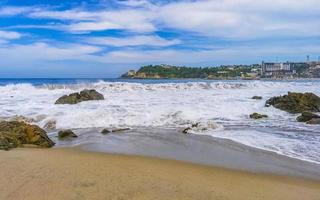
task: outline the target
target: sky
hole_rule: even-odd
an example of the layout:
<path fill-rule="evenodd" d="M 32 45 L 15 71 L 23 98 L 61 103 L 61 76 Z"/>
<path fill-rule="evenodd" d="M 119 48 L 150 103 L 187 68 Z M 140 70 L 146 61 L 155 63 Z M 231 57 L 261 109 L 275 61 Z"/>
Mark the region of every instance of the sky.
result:
<path fill-rule="evenodd" d="M 116 77 L 130 69 L 138 69 L 141 65 L 156 64 L 166 64 L 186 66 L 212 66 L 234 64 L 253 64 L 265 61 L 305 61 L 308 54 L 312 60 L 317 60 L 320 55 L 320 0 L 314 0 L 204 0 L 88 0 L 84 1 L 74 0 L 29 0 L 25 1 L 17 0 L 0 0 L 0 78 L 31 78 L 52 77 L 103 78 Z"/>

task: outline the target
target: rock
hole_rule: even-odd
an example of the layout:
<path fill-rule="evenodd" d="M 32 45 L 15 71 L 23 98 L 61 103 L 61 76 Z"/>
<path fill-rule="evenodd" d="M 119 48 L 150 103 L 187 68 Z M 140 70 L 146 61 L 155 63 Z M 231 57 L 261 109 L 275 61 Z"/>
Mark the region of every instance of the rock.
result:
<path fill-rule="evenodd" d="M 13 149 L 13 145 L 9 142 L 7 138 L 3 137 L 0 135 L 0 150 L 5 150 L 7 151 L 11 149 L 12 147 Z"/>
<path fill-rule="evenodd" d="M 259 100 L 263 99 L 262 98 L 261 96 L 253 96 L 252 99 Z"/>
<path fill-rule="evenodd" d="M 299 116 L 297 117 L 297 121 L 300 122 L 307 122 L 313 119 L 320 118 L 320 116 L 312 113 L 310 112 L 304 112 Z"/>
<path fill-rule="evenodd" d="M 16 121 L 21 122 L 30 123 L 34 122 L 34 119 L 33 118 L 29 118 L 21 115 L 17 115 L 15 116 L 11 118 L 10 117 L 10 121 Z"/>
<path fill-rule="evenodd" d="M 181 132 L 185 134 L 190 134 L 191 129 L 192 131 L 191 127 L 188 127 L 186 128 Z"/>
<path fill-rule="evenodd" d="M 42 147 L 51 147 L 55 144 L 54 143 L 47 135 L 45 131 L 39 127 L 35 125 L 31 125 L 24 122 L 14 121 L 4 121 L 0 122 L 0 149 L 8 150 L 9 149 L 19 147 L 23 147 L 23 145 L 28 144 L 36 145 Z"/>
<path fill-rule="evenodd" d="M 213 122 L 209 122 L 211 121 L 207 122 L 200 122 L 192 124 L 191 125 L 190 127 L 185 128 L 182 132 L 182 133 L 187 134 L 203 132 L 210 130 L 213 130 L 221 127 L 221 126 Z"/>
<path fill-rule="evenodd" d="M 73 93 L 69 95 L 65 95 L 59 98 L 55 103 L 56 104 L 75 104 L 79 103 L 83 101 L 100 100 L 104 100 L 104 96 L 96 91 L 97 90 L 84 90 L 79 93 Z"/>
<path fill-rule="evenodd" d="M 107 129 L 104 129 L 100 132 L 103 134 L 107 134 L 111 133 L 111 131 Z"/>
<path fill-rule="evenodd" d="M 61 139 L 73 138 L 77 138 L 78 136 L 71 130 L 62 130 L 58 132 L 58 138 Z"/>
<path fill-rule="evenodd" d="M 314 112 L 320 112 L 320 97 L 312 93 L 298 93 L 288 92 L 288 95 L 273 97 L 266 101 L 266 105 L 267 107 L 272 105 L 273 106 L 278 109 L 286 111 L 290 113 L 301 113 L 305 111 Z"/>
<path fill-rule="evenodd" d="M 253 119 L 259 119 L 266 118 L 269 116 L 262 114 L 256 113 L 252 113 L 251 115 L 250 113 L 250 118 Z"/>
<path fill-rule="evenodd" d="M 320 118 L 314 118 L 310 120 L 305 123 L 313 125 L 320 124 Z"/>
<path fill-rule="evenodd" d="M 44 129 L 49 131 L 57 129 L 56 128 L 56 121 L 54 120 L 50 120 L 44 125 L 43 129 L 44 127 Z"/>
<path fill-rule="evenodd" d="M 116 132 L 118 132 L 130 130 L 130 128 L 117 128 L 113 129 L 109 129 L 111 130 L 107 129 L 103 129 L 101 132 L 102 134 L 106 134 Z"/>

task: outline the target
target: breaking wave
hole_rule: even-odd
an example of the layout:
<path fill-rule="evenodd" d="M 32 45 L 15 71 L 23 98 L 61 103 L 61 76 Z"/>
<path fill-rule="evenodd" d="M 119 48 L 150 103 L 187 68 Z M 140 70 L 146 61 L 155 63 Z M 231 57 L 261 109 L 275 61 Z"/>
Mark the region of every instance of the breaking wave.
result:
<path fill-rule="evenodd" d="M 215 128 L 209 128 L 204 131 L 196 131 L 193 133 L 228 138 L 249 145 L 274 151 L 287 155 L 320 162 L 320 126 L 311 126 L 296 122 L 296 116 L 273 108 L 264 107 L 265 100 L 273 96 L 282 95 L 289 91 L 304 92 L 312 92 L 320 96 L 320 81 L 314 81 L 219 81 L 210 81 L 175 83 L 171 82 L 152 84 L 120 82 L 111 82 L 99 81 L 73 84 L 45 84 L 35 86 L 31 84 L 10 84 L 0 87 L 0 102 L 1 112 L 0 117 L 12 117 L 19 115 L 40 119 L 35 122 L 43 127 L 48 121 L 56 121 L 57 128 L 81 128 L 104 127 L 133 127 L 137 126 L 162 127 L 170 127 L 182 129 L 188 127 L 194 123 L 201 123 Z M 76 105 L 54 105 L 55 100 L 63 95 L 82 90 L 83 89 L 95 89 L 106 97 L 104 101 L 83 102 Z M 270 117 L 266 120 L 252 121 L 247 116 L 254 112 L 264 113 Z M 264 100 L 254 100 L 250 98 L 256 95 L 262 96 Z"/>

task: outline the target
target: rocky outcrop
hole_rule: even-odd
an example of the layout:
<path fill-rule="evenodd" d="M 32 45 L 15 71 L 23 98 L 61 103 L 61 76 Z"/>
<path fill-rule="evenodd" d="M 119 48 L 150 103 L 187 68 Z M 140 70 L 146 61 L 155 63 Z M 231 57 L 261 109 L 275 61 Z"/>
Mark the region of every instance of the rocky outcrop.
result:
<path fill-rule="evenodd" d="M 108 129 L 106 128 L 102 130 L 101 133 L 103 134 L 107 134 L 115 132 L 118 132 L 130 130 L 130 128 L 120 128 Z"/>
<path fill-rule="evenodd" d="M 263 99 L 262 98 L 261 96 L 253 96 L 252 99 L 259 100 Z"/>
<path fill-rule="evenodd" d="M 312 119 L 319 119 L 320 117 L 319 115 L 314 114 L 310 112 L 304 112 L 299 116 L 297 117 L 297 121 L 300 122 L 306 122 L 309 123 L 307 122 L 311 120 L 315 121 Z"/>
<path fill-rule="evenodd" d="M 77 138 L 78 136 L 71 130 L 62 130 L 58 132 L 58 138 L 60 139 L 64 139 Z"/>
<path fill-rule="evenodd" d="M 75 104 L 79 103 L 83 101 L 100 100 L 104 100 L 104 96 L 96 91 L 97 90 L 84 90 L 79 93 L 73 93 L 69 95 L 65 95 L 59 98 L 55 103 L 56 104 Z"/>
<path fill-rule="evenodd" d="M 300 93 L 288 92 L 288 95 L 273 97 L 266 101 L 266 105 L 267 107 L 272 105 L 273 106 L 278 109 L 286 111 L 290 113 L 301 113 L 306 111 L 313 112 L 320 112 L 320 97 L 312 93 Z"/>
<path fill-rule="evenodd" d="M 268 116 L 264 114 L 255 113 L 251 113 L 253 114 L 250 114 L 250 118 L 253 119 L 257 119 L 268 118 Z"/>
<path fill-rule="evenodd" d="M 29 144 L 36 145 L 42 147 L 51 147 L 55 144 L 54 143 L 47 135 L 45 131 L 39 127 L 35 125 L 31 125 L 24 122 L 14 121 L 4 121 L 0 122 L 0 149 L 7 150 L 18 147 L 23 147 L 23 145 Z"/>

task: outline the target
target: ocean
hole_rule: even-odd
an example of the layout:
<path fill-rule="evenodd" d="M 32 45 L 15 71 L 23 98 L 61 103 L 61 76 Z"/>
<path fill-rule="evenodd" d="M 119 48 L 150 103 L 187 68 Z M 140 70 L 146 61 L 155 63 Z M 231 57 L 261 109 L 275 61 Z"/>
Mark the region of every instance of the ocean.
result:
<path fill-rule="evenodd" d="M 21 115 L 31 118 L 40 118 L 36 123 L 42 127 L 50 120 L 56 121 L 58 129 L 68 129 L 87 130 L 108 127 L 127 127 L 132 128 L 139 127 L 158 130 L 174 129 L 181 130 L 195 123 L 201 123 L 207 129 L 193 132 L 194 135 L 229 139 L 245 145 L 312 162 L 320 163 L 320 125 L 309 125 L 297 122 L 295 114 L 290 114 L 272 107 L 265 107 L 265 101 L 271 97 L 285 94 L 289 91 L 296 92 L 312 92 L 320 96 L 320 80 L 290 81 L 247 81 L 237 80 L 233 81 L 201 80 L 136 80 L 114 79 L 0 79 L 0 118 L 8 118 Z M 93 101 L 83 102 L 76 105 L 55 105 L 54 103 L 60 96 L 82 90 L 83 89 L 95 89 L 106 97 L 104 101 Z M 260 120 L 253 120 L 248 117 L 253 112 L 268 114 L 268 118 Z M 102 136 L 90 134 L 90 142 L 100 140 Z M 263 100 L 254 100 L 250 98 L 255 95 L 262 96 Z M 73 141 L 72 145 L 83 144 L 86 140 L 79 140 L 79 143 Z M 50 133 L 51 137 L 55 137 L 56 132 Z"/>

